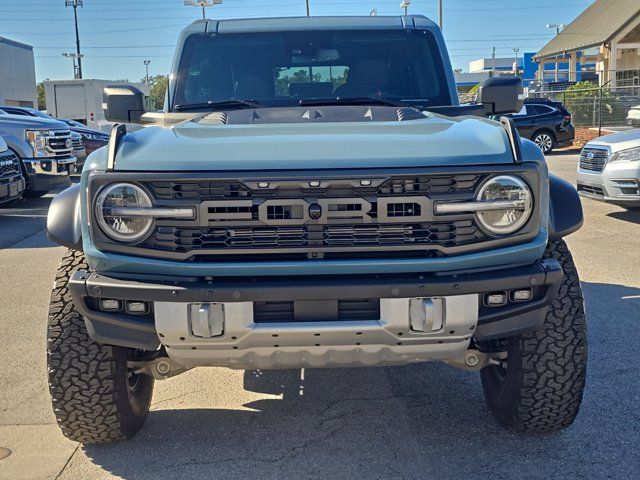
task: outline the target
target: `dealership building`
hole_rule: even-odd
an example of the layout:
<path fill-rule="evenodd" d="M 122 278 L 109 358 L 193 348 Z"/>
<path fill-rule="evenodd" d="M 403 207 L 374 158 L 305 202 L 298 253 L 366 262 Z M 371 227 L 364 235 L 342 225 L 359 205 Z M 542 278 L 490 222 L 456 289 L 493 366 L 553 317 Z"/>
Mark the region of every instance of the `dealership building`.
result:
<path fill-rule="evenodd" d="M 0 105 L 22 106 L 29 107 L 37 107 L 37 101 L 35 67 L 33 50 L 32 46 L 8 39 L 0 36 Z"/>

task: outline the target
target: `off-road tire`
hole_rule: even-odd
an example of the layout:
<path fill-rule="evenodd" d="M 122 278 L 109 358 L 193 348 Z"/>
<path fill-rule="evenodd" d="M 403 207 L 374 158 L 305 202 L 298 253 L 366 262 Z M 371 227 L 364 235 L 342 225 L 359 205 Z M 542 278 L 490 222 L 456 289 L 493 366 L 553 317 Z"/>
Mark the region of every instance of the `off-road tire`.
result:
<path fill-rule="evenodd" d="M 511 430 L 534 433 L 544 433 L 558 431 L 571 425 L 578 413 L 582 399 L 585 383 L 587 356 L 586 322 L 583 297 L 578 274 L 568 247 L 563 240 L 552 240 L 547 247 L 544 257 L 557 260 L 563 268 L 564 278 L 554 302 L 550 307 L 542 328 L 534 332 L 506 339 L 507 355 L 506 366 L 492 366 L 482 369 L 481 375 L 485 398 L 500 423 Z"/>
<path fill-rule="evenodd" d="M 51 299 L 48 321 L 48 338 L 47 351 L 49 386 L 53 408 L 57 421 L 64 435 L 71 440 L 89 444 L 117 442 L 132 437 L 142 426 L 147 416 L 152 395 L 154 379 L 146 375 L 136 375 L 127 369 L 127 361 L 130 351 L 126 348 L 102 345 L 92 340 L 88 334 L 83 317 L 75 309 L 68 287 L 69 278 L 73 272 L 79 269 L 88 269 L 83 252 L 69 250 L 63 258 L 56 277 Z"/>

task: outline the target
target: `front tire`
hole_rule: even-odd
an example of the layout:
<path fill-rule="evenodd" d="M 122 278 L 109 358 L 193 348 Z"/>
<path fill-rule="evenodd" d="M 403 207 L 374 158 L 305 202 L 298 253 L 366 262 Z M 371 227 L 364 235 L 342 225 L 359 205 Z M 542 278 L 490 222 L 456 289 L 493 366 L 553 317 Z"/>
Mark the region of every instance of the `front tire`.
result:
<path fill-rule="evenodd" d="M 507 351 L 506 365 L 488 367 L 480 371 L 485 397 L 491 409 L 500 423 L 511 430 L 534 433 L 543 433 L 561 430 L 572 424 L 578 413 L 585 385 L 587 354 L 586 322 L 582 292 L 577 271 L 566 243 L 562 239 L 551 241 L 547 246 L 545 257 L 557 260 L 563 268 L 564 278 L 554 303 L 550 306 L 542 328 L 534 332 L 506 339 L 504 343 Z"/>
<path fill-rule="evenodd" d="M 56 419 L 64 435 L 71 440 L 89 444 L 117 442 L 130 438 L 141 428 L 148 414 L 155 379 L 146 375 L 133 373 L 127 366 L 130 350 L 125 348 L 98 344 L 88 334 L 83 317 L 75 309 L 68 287 L 69 278 L 77 269 L 89 269 L 83 253 L 69 250 L 63 258 L 56 277 L 49 311 L 47 355 L 50 393 Z"/>

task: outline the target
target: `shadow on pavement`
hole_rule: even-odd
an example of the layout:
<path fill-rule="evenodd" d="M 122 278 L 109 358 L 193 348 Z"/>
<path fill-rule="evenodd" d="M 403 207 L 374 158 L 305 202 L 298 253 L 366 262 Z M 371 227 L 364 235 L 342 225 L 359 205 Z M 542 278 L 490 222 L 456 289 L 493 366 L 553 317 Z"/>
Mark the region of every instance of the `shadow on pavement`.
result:
<path fill-rule="evenodd" d="M 386 368 L 266 371 L 244 371 L 244 389 L 273 396 L 230 409 L 201 408 L 152 411 L 145 427 L 133 440 L 119 445 L 82 447 L 95 464 L 124 479 L 243 478 L 474 478 L 567 478 L 586 477 L 629 478 L 639 456 L 634 439 L 639 440 L 637 400 L 640 389 L 640 343 L 635 333 L 640 317 L 640 289 L 618 285 L 583 283 L 589 318 L 590 351 L 587 390 L 577 423 L 564 432 L 543 436 L 528 436 L 506 432 L 495 421 L 485 405 L 478 374 L 453 369 L 443 364 L 422 364 Z"/>
<path fill-rule="evenodd" d="M 640 224 L 640 209 L 634 209 L 632 210 L 628 210 L 616 211 L 608 213 L 607 216 L 616 219 L 636 224 Z"/>

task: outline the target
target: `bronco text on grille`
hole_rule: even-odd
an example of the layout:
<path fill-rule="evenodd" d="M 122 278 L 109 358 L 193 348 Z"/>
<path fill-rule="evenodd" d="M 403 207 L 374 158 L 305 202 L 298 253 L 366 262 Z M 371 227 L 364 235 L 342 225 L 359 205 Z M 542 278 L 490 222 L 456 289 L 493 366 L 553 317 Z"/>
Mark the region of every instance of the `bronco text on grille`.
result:
<path fill-rule="evenodd" d="M 299 178 L 255 177 L 249 180 L 212 179 L 164 180 L 144 180 L 139 183 L 153 197 L 156 208 L 189 209 L 194 213 L 188 218 L 157 218 L 149 235 L 134 245 L 125 245 L 110 240 L 95 226 L 96 240 L 102 250 L 184 261 L 240 261 L 371 258 L 400 258 L 433 257 L 486 248 L 493 239 L 477 225 L 474 213 L 434 214 L 434 205 L 439 201 L 474 201 L 479 186 L 490 176 L 484 173 L 424 175 L 391 174 L 366 176 L 362 175 L 333 178 L 304 179 Z M 100 182 L 91 189 L 98 192 Z"/>

